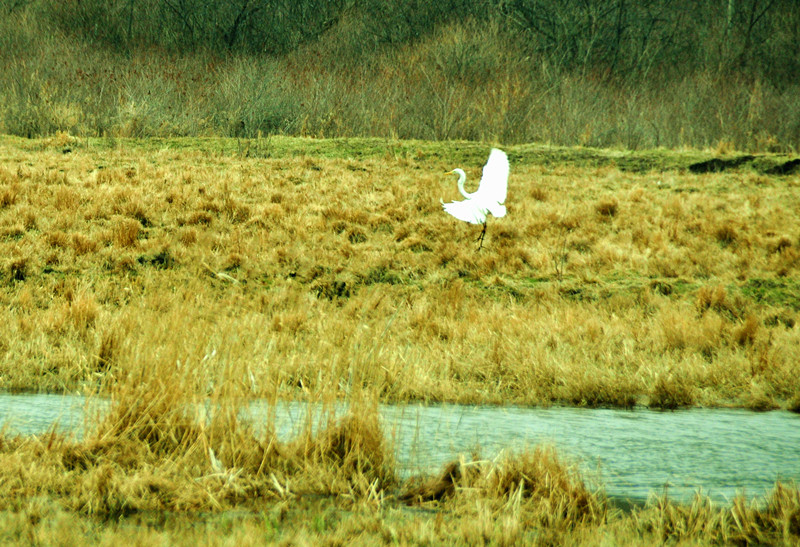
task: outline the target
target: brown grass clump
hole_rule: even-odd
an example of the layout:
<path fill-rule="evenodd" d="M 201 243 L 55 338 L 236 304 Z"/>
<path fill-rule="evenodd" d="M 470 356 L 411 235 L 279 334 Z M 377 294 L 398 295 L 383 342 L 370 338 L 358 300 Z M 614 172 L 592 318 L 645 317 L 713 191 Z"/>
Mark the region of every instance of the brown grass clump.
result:
<path fill-rule="evenodd" d="M 561 524 L 573 525 L 599 522 L 605 517 L 605 507 L 601 499 L 589 491 L 575 471 L 564 464 L 552 448 L 538 448 L 518 456 L 509 456 L 496 462 L 494 472 L 488 471 L 476 485 L 479 489 L 483 486 L 489 494 L 507 500 L 529 500 L 542 512 L 541 525 L 555 527 Z"/>
<path fill-rule="evenodd" d="M 659 542 L 680 542 L 688 540 L 699 540 L 710 543 L 773 544 L 792 543 L 800 532 L 800 490 L 778 483 L 766 497 L 766 506 L 760 506 L 755 500 L 749 502 L 742 496 L 736 496 L 730 508 L 718 508 L 707 498 L 698 493 L 690 504 L 682 505 L 671 502 L 665 496 L 650 500 L 648 507 L 636 514 L 641 530 L 654 534 Z"/>
<path fill-rule="evenodd" d="M 695 402 L 694 388 L 686 378 L 681 377 L 671 374 L 659 376 L 649 396 L 648 407 L 664 410 L 675 410 L 679 408 L 694 406 Z"/>
<path fill-rule="evenodd" d="M 724 246 L 731 245 L 736 242 L 739 237 L 739 232 L 732 222 L 726 222 L 714 228 L 714 236 L 719 243 Z"/>
<path fill-rule="evenodd" d="M 90 237 L 80 233 L 73 233 L 71 236 L 70 246 L 75 250 L 76 254 L 81 255 L 89 253 L 93 253 L 97 251 L 99 247 L 99 245 L 97 241 Z"/>
<path fill-rule="evenodd" d="M 419 485 L 412 486 L 398 497 L 406 504 L 417 504 L 436 501 L 445 503 L 445 507 L 464 515 L 473 513 L 475 507 L 485 506 L 491 513 L 510 512 L 520 528 L 531 526 L 542 527 L 549 530 L 561 530 L 583 525 L 600 523 L 606 516 L 605 502 L 597 495 L 589 491 L 577 474 L 560 460 L 552 448 L 539 447 L 518 455 L 501 455 L 495 461 L 453 462 L 447 465 L 439 477 Z"/>
<path fill-rule="evenodd" d="M 747 316 L 742 324 L 733 331 L 733 338 L 736 344 L 740 346 L 752 346 L 755 342 L 761 327 L 760 322 L 756 316 L 751 314 Z"/>
<path fill-rule="evenodd" d="M 447 498 L 452 498 L 456 492 L 456 486 L 462 479 L 464 468 L 464 462 L 458 461 L 447 463 L 438 478 L 431 479 L 423 484 L 414 486 L 399 495 L 398 499 L 403 502 L 409 504 L 418 504 L 431 501 L 441 501 Z M 474 468 L 470 471 L 474 472 Z"/>
<path fill-rule="evenodd" d="M 606 198 L 601 200 L 595 204 L 595 209 L 598 214 L 602 217 L 613 217 L 617 215 L 619 204 L 618 200 L 615 198 Z"/>
<path fill-rule="evenodd" d="M 788 408 L 791 412 L 800 413 L 800 391 L 790 400 Z"/>
<path fill-rule="evenodd" d="M 726 311 L 730 311 L 730 306 L 728 302 L 728 295 L 724 286 L 718 285 L 713 287 L 705 286 L 701 287 L 697 293 L 697 308 L 702 313 L 709 309 L 715 310 L 719 312 Z"/>
<path fill-rule="evenodd" d="M 19 191 L 18 185 L 3 185 L 0 189 L 0 208 L 4 208 L 9 207 L 13 205 L 17 202 Z"/>
<path fill-rule="evenodd" d="M 141 223 L 137 220 L 130 218 L 120 218 L 114 223 L 113 232 L 114 242 L 117 246 L 124 247 L 130 247 L 135 245 L 142 227 Z"/>
<path fill-rule="evenodd" d="M 118 331 L 114 329 L 110 329 L 103 332 L 101 336 L 96 356 L 96 370 L 104 372 L 114 365 L 115 359 L 119 352 L 121 343 L 121 337 Z"/>
<path fill-rule="evenodd" d="M 202 430 L 201 425 L 195 422 L 190 409 L 184 406 L 187 401 L 182 401 L 179 393 L 172 391 L 165 385 L 160 385 L 154 382 L 148 382 L 130 391 L 122 392 L 121 398 L 117 399 L 106 419 L 99 425 L 96 437 L 100 442 L 97 446 L 113 446 L 137 451 L 144 450 L 152 457 L 165 457 L 178 452 L 184 452 L 200 438 Z M 124 460 L 132 464 L 138 461 L 141 454 L 123 456 Z"/>
<path fill-rule="evenodd" d="M 24 281 L 28 274 L 30 260 L 26 257 L 18 257 L 10 260 L 7 266 L 8 277 L 13 281 Z"/>
<path fill-rule="evenodd" d="M 80 203 L 80 195 L 76 190 L 68 186 L 59 186 L 56 190 L 54 204 L 56 209 L 60 211 L 73 212 L 77 210 Z"/>
<path fill-rule="evenodd" d="M 758 383 L 754 382 L 751 387 L 749 399 L 747 401 L 746 407 L 752 410 L 760 412 L 764 412 L 778 409 L 780 406 L 776 401 L 773 395 L 768 392 L 763 386 Z"/>
<path fill-rule="evenodd" d="M 395 483 L 393 459 L 387 449 L 383 434 L 378 421 L 377 410 L 372 412 L 348 416 L 336 421 L 319 434 L 311 436 L 308 431 L 292 447 L 293 459 L 305 472 L 314 475 L 324 470 L 331 474 L 324 475 L 328 485 L 318 485 L 324 491 L 334 492 L 351 489 L 361 495 L 384 490 Z M 345 486 L 339 485 L 341 480 Z"/>
<path fill-rule="evenodd" d="M 77 329 L 86 329 L 92 327 L 100 314 L 101 308 L 94 296 L 90 293 L 79 293 L 69 304 L 66 310 L 66 315 Z"/>
<path fill-rule="evenodd" d="M 792 241 L 787 235 L 783 235 L 773 243 L 769 243 L 769 249 L 771 252 L 780 254 L 782 252 L 793 247 Z"/>
<path fill-rule="evenodd" d="M 634 383 L 623 378 L 607 376 L 599 378 L 593 375 L 587 374 L 570 389 L 566 398 L 569 403 L 575 406 L 594 408 L 604 407 L 621 408 L 633 408 L 637 403 L 636 388 Z"/>
<path fill-rule="evenodd" d="M 530 190 L 530 196 L 534 201 L 544 202 L 548 200 L 548 195 L 547 191 L 540 187 L 536 186 Z"/>
<path fill-rule="evenodd" d="M 47 234 L 46 238 L 49 245 L 55 247 L 66 248 L 70 246 L 69 239 L 68 235 L 62 231 L 58 230 Z"/>
<path fill-rule="evenodd" d="M 193 245 L 197 242 L 198 238 L 198 233 L 196 229 L 190 228 L 182 228 L 179 233 L 179 240 L 182 245 L 187 246 Z"/>

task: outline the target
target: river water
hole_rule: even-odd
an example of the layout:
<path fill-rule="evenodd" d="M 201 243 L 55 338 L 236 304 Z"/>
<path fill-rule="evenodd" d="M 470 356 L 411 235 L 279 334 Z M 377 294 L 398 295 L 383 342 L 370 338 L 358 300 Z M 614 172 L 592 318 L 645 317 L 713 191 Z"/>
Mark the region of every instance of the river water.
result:
<path fill-rule="evenodd" d="M 800 482 L 800 415 L 784 411 L 760 413 L 737 409 L 695 409 L 672 412 L 644 410 L 585 409 L 556 407 L 539 408 L 401 404 L 379 406 L 384 432 L 394 448 L 400 476 L 437 473 L 445 463 L 461 455 L 469 456 L 478 448 L 482 457 L 493 458 L 501 451 L 516 451 L 542 443 L 554 446 L 565 459 L 576 463 L 589 483 L 602 485 L 609 496 L 641 502 L 651 493 L 663 494 L 665 486 L 671 499 L 688 501 L 698 489 L 716 501 L 725 503 L 741 491 L 749 498 L 764 495 L 777 481 Z M 79 437 L 110 404 L 98 398 L 88 402 L 80 396 L 0 394 L 0 426 L 6 434 L 40 434 L 54 427 Z M 310 419 L 320 427 L 322 407 L 299 402 L 276 403 L 252 402 L 242 415 L 253 422 L 256 430 L 268 422 L 274 425 L 281 440 L 290 440 Z M 335 415 L 343 415 L 348 407 L 344 403 L 333 409 Z"/>

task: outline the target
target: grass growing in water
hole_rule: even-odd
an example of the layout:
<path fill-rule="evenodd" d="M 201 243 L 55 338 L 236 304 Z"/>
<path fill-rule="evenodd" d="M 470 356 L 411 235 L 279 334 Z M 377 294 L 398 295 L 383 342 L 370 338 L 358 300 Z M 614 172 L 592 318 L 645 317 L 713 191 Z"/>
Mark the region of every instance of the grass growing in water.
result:
<path fill-rule="evenodd" d="M 800 493 L 795 486 L 777 484 L 762 504 L 739 496 L 727 507 L 718 506 L 700 494 L 688 505 L 675 504 L 664 497 L 653 496 L 645 506 L 622 511 L 600 493 L 589 490 L 576 470 L 549 448 L 538 447 L 521 453 L 501 455 L 494 460 L 458 460 L 446 466 L 439 477 L 399 481 L 393 471 L 390 446 L 385 445 L 374 405 L 356 395 L 349 415 L 314 432 L 309 427 L 292 441 L 280 442 L 268 420 L 265 434 L 258 436 L 237 418 L 234 390 L 211 399 L 217 408 L 212 417 L 187 414 L 185 392 L 158 388 L 152 379 L 138 393 L 133 380 L 118 395 L 109 417 L 80 442 L 53 434 L 22 438 L 0 437 L 0 538 L 5 542 L 119 543 L 132 541 L 217 544 L 228 541 L 314 543 L 421 543 L 578 544 L 601 541 L 626 544 L 685 541 L 695 544 L 796 542 L 800 537 Z M 174 371 L 163 379 L 179 385 L 185 372 Z"/>

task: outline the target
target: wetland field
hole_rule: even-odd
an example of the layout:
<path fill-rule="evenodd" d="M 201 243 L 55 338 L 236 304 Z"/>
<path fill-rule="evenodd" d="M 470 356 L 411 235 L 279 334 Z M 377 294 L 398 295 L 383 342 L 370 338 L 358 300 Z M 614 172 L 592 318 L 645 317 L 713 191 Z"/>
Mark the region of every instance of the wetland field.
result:
<path fill-rule="evenodd" d="M 439 142 L 377 138 L 78 138 L 62 133 L 44 139 L 0 138 L 0 391 L 74 393 L 111 398 L 111 411 L 80 441 L 55 433 L 27 438 L 0 434 L 0 538 L 3 542 L 68 543 L 350 543 L 635 544 L 663 541 L 692 544 L 800 542 L 800 493 L 795 485 L 778 485 L 760 504 L 740 496 L 723 508 L 700 495 L 688 506 L 654 496 L 646 506 L 624 511 L 586 487 L 568 459 L 544 447 L 490 461 L 454 462 L 435 478 L 399 480 L 377 416 L 377 404 L 405 402 L 635 408 L 741 407 L 757 411 L 800 408 L 800 175 L 794 155 L 738 153 L 727 148 L 629 151 L 525 144 L 502 146 L 511 161 L 506 218 L 489 220 L 484 247 L 477 253 L 478 228 L 445 215 L 438 200 L 460 199 L 451 168 L 465 168 L 468 190 L 474 190 L 491 145 L 464 141 Z M 259 437 L 236 416 L 241 404 L 251 399 L 350 402 L 351 414 L 325 428 L 282 443 L 268 433 Z M 185 409 L 209 399 L 220 406 L 212 419 L 201 419 Z"/>

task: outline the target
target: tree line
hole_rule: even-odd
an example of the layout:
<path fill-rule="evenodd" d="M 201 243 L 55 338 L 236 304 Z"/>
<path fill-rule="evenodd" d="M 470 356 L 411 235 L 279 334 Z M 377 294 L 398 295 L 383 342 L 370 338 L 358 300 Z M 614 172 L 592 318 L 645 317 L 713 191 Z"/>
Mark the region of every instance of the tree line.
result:
<path fill-rule="evenodd" d="M 795 82 L 800 74 L 800 11 L 795 0 L 323 0 L 2 0 L 4 11 L 32 10 L 61 31 L 112 49 L 157 48 L 170 52 L 209 51 L 219 53 L 282 55 L 321 37 L 335 26 L 352 35 L 351 43 L 367 50 L 412 42 L 441 25 L 469 19 L 479 24 L 501 24 L 514 45 L 529 55 L 536 55 L 561 68 L 621 77 L 646 77 L 654 70 L 682 73 L 705 69 L 753 73 L 775 84 Z"/>

